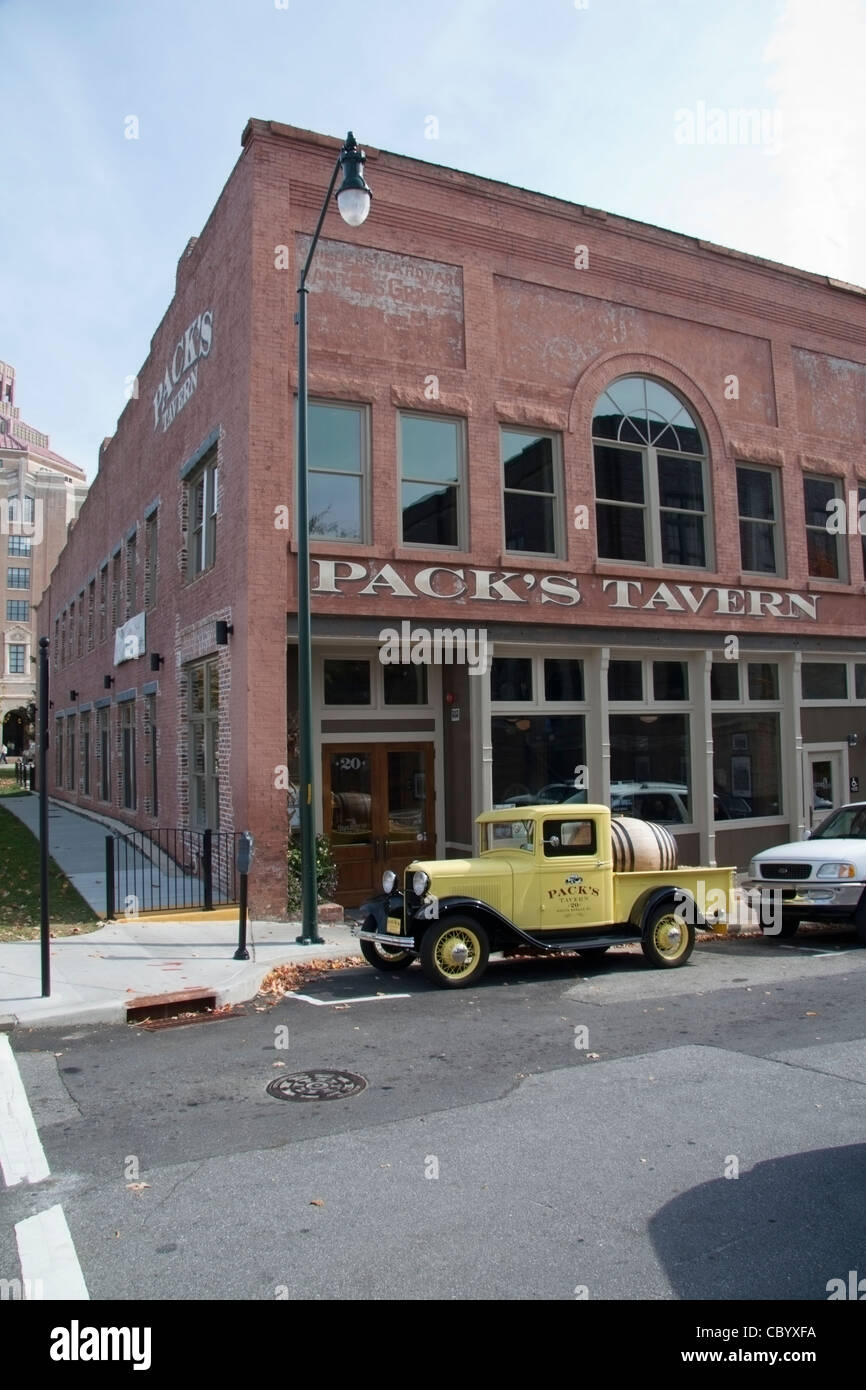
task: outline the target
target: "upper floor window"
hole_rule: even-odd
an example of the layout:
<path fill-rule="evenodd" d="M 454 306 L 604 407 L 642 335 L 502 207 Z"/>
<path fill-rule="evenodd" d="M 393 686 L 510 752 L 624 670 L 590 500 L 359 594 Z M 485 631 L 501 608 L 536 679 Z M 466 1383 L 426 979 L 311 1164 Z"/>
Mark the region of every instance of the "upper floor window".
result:
<path fill-rule="evenodd" d="M 364 542 L 370 539 L 366 503 L 368 466 L 367 427 L 367 412 L 364 406 L 310 402 L 308 413 L 309 535 L 331 540 Z"/>
<path fill-rule="evenodd" d="M 779 561 L 784 552 L 780 542 L 779 519 L 780 514 L 778 469 L 745 465 L 738 465 L 736 470 L 741 558 L 742 569 L 747 572 L 765 574 L 777 574 L 781 573 Z"/>
<path fill-rule="evenodd" d="M 25 663 L 26 649 L 25 644 L 13 643 L 8 646 L 9 674 L 25 674 Z"/>
<path fill-rule="evenodd" d="M 597 401 L 593 420 L 598 546 L 599 558 L 658 566 L 710 567 L 711 555 L 706 451 L 698 424 L 683 403 L 670 390 L 654 380 L 628 376 L 612 383 Z"/>
<path fill-rule="evenodd" d="M 16 493 L 8 495 L 7 502 L 7 513 L 9 522 L 14 525 L 35 525 L 35 498 L 25 494 L 23 499 Z"/>
<path fill-rule="evenodd" d="M 503 468 L 505 550 L 557 556 L 561 550 L 560 530 L 561 522 L 556 504 L 556 495 L 562 495 L 559 460 L 553 436 L 532 431 L 502 428 L 500 437 Z"/>
<path fill-rule="evenodd" d="M 188 514 L 188 545 L 187 578 L 191 579 L 214 565 L 215 558 L 216 523 L 218 506 L 217 457 L 215 448 L 205 458 L 187 480 Z"/>
<path fill-rule="evenodd" d="M 25 622 L 29 621 L 30 613 L 30 608 L 29 601 L 25 600 L 11 600 L 7 599 L 6 606 L 6 615 L 7 621 L 14 621 Z"/>
<path fill-rule="evenodd" d="M 28 589 L 30 586 L 30 569 L 18 567 L 7 567 L 7 587 L 14 589 Z"/>
<path fill-rule="evenodd" d="M 158 564 L 158 511 L 154 510 L 148 517 L 146 523 L 145 554 L 144 605 L 145 609 L 149 611 L 155 607 L 157 596 Z"/>
<path fill-rule="evenodd" d="M 126 568 L 125 621 L 135 614 L 136 610 L 137 586 L 137 532 L 133 532 L 126 540 Z"/>
<path fill-rule="evenodd" d="M 8 554 L 11 556 L 30 556 L 31 552 L 31 539 L 27 537 L 14 535 L 10 535 L 8 539 Z"/>
<path fill-rule="evenodd" d="M 841 482 L 832 477 L 804 477 L 804 497 L 808 563 L 808 572 L 811 577 L 831 579 L 844 579 L 846 575 L 842 536 L 838 531 L 830 529 L 834 501 L 842 497 Z"/>
<path fill-rule="evenodd" d="M 402 540 L 406 545 L 460 547 L 463 534 L 461 487 L 464 470 L 464 426 L 461 420 L 425 415 L 400 414 Z"/>

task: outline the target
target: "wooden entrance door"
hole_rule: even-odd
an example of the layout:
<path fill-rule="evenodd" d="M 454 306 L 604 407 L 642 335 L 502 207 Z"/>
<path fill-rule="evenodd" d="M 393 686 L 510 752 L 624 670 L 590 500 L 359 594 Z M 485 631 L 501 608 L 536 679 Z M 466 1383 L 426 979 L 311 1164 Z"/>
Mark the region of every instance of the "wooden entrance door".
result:
<path fill-rule="evenodd" d="M 403 869 L 415 858 L 432 858 L 435 854 L 434 745 L 429 743 L 371 744 L 343 743 L 323 747 L 323 826 L 339 870 L 337 901 L 346 906 L 355 906 L 380 893 L 382 872 L 390 867 L 402 878 Z"/>

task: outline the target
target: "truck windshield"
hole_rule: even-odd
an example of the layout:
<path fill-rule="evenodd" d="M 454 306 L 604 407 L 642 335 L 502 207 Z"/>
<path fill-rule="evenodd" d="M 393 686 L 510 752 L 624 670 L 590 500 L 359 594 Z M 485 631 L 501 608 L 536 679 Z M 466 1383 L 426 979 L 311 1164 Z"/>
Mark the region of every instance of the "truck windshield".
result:
<path fill-rule="evenodd" d="M 857 839 L 866 838 L 866 806 L 843 808 L 827 816 L 810 836 L 811 840 L 846 838 Z"/>
<path fill-rule="evenodd" d="M 533 853 L 534 843 L 534 822 L 530 820 L 510 820 L 499 822 L 489 823 L 486 828 L 487 832 L 487 850 L 519 849 Z"/>

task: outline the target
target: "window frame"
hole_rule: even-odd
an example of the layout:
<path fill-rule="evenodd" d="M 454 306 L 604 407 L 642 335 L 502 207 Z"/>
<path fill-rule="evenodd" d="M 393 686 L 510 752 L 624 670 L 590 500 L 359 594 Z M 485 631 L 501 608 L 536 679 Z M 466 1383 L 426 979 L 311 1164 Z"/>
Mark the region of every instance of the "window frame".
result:
<path fill-rule="evenodd" d="M 371 451 L 371 415 L 369 402 L 314 397 L 308 400 L 308 412 L 318 408 L 358 412 L 360 416 L 359 438 L 360 444 L 359 469 L 358 473 L 318 466 L 310 461 L 308 444 L 308 474 L 359 478 L 359 535 L 355 537 L 335 537 L 310 530 L 308 539 L 313 542 L 341 545 L 366 545 L 372 542 L 373 519 L 370 497 Z M 309 437 L 309 422 L 308 418 L 308 441 Z"/>
<path fill-rule="evenodd" d="M 214 444 L 184 480 L 186 495 L 186 555 L 185 582 L 191 583 L 210 571 L 216 563 L 216 538 L 219 509 L 219 464 L 218 447 Z M 196 524 L 196 498 L 200 487 L 202 498 L 202 516 L 200 524 Z"/>
<path fill-rule="evenodd" d="M 787 578 L 787 572 L 784 527 L 784 513 L 781 470 L 778 466 L 754 463 L 744 459 L 735 462 L 735 481 L 737 485 L 737 505 L 741 571 L 745 574 L 766 578 Z M 742 516 L 739 505 L 739 475 L 741 470 L 769 474 L 771 482 L 773 514 L 772 520 Z M 744 521 L 749 524 L 771 526 L 774 544 L 775 567 L 772 571 L 750 570 L 744 564 L 741 529 Z"/>
<path fill-rule="evenodd" d="M 398 490 L 398 546 L 420 552 L 427 550 L 445 553 L 458 553 L 469 548 L 468 508 L 466 495 L 468 471 L 468 423 L 466 417 L 454 414 L 410 409 L 398 409 L 396 413 Z M 430 480 L 406 475 L 404 471 L 403 436 L 402 421 L 409 418 L 426 421 L 449 422 L 457 424 L 457 483 L 439 484 Z M 455 515 L 457 536 L 454 544 L 429 541 L 411 541 L 404 538 L 404 524 L 403 487 L 405 483 L 435 487 L 443 486 L 456 489 Z"/>
<path fill-rule="evenodd" d="M 808 522 L 808 506 L 806 496 L 806 484 L 811 481 L 832 484 L 833 489 L 832 500 L 845 502 L 844 484 L 841 478 L 833 474 L 823 474 L 809 471 L 803 473 L 803 519 L 806 544 L 806 568 L 808 579 L 831 584 L 849 584 L 848 550 L 845 533 L 839 532 L 830 532 L 827 526 L 828 513 L 822 526 Z M 809 555 L 809 532 L 820 532 L 831 537 L 835 546 L 837 574 L 831 576 L 816 574 L 812 572 Z"/>
<path fill-rule="evenodd" d="M 593 410 L 590 430 L 593 458 L 592 480 L 595 513 L 596 559 L 598 564 L 691 572 L 714 572 L 716 565 L 715 526 L 710 455 L 705 430 L 695 408 L 675 387 L 668 382 L 644 373 L 628 373 L 610 381 L 599 391 Z M 701 438 L 703 449 L 701 453 L 682 451 L 654 444 L 607 438 L 596 435 L 593 428 L 603 396 L 620 382 L 632 377 L 659 386 L 677 400 L 690 417 Z M 703 511 L 665 507 L 664 512 L 702 517 L 705 558 L 703 565 L 681 564 L 663 559 L 659 469 L 661 455 L 700 464 L 703 499 Z M 610 448 L 634 453 L 640 456 L 644 497 L 643 503 L 626 502 L 598 496 L 598 448 Z M 599 548 L 599 506 L 642 511 L 645 559 L 601 555 Z"/>
<path fill-rule="evenodd" d="M 510 555 L 544 559 L 566 559 L 565 542 L 564 505 L 565 490 L 564 485 L 562 432 L 521 425 L 513 425 L 499 421 L 500 477 L 503 497 L 502 520 L 502 539 L 503 553 Z M 552 445 L 552 491 L 547 493 L 526 489 L 507 488 L 505 480 L 504 433 L 532 438 L 545 438 L 550 440 Z M 550 551 L 540 551 L 525 549 L 509 550 L 508 544 L 505 501 L 509 495 L 549 498 L 552 512 L 554 549 Z"/>

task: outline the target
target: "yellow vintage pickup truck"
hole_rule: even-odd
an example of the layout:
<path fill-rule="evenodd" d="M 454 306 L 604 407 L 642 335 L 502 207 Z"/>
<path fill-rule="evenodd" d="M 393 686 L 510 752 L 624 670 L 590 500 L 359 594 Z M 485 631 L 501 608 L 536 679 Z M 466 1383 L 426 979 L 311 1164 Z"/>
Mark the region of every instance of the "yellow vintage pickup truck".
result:
<path fill-rule="evenodd" d="M 665 827 L 612 815 L 607 806 L 563 804 L 493 810 L 478 817 L 481 853 L 473 858 L 414 862 L 407 868 L 403 887 L 390 869 L 383 876 L 383 894 L 362 906 L 356 931 L 365 960 L 381 971 L 401 970 L 418 958 L 427 977 L 444 988 L 460 988 L 476 983 L 486 969 L 490 952 L 525 948 L 542 952 L 602 953 L 614 944 L 639 940 L 648 963 L 657 968 L 677 968 L 687 961 L 694 947 L 696 926 L 726 931 L 724 904 L 731 903 L 734 884 L 733 868 L 676 868 L 676 843 Z"/>

